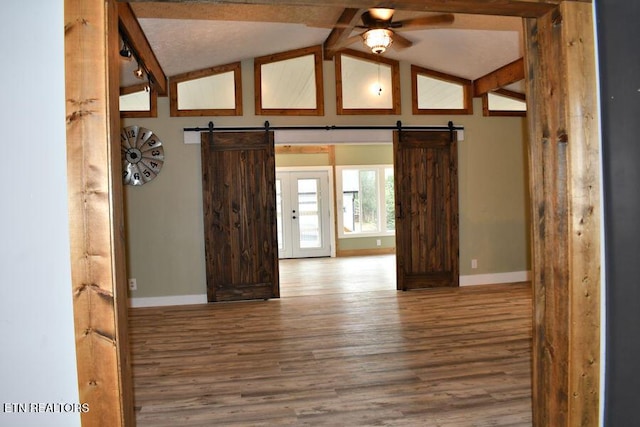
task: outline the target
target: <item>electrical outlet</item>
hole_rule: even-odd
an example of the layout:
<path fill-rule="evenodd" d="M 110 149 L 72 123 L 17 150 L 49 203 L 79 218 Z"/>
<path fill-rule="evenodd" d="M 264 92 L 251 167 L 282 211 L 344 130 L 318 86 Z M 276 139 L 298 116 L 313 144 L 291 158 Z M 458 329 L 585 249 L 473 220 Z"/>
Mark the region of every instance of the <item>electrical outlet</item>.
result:
<path fill-rule="evenodd" d="M 477 259 L 472 259 L 471 262 L 471 268 L 473 269 L 477 269 L 478 265 Z"/>
<path fill-rule="evenodd" d="M 133 291 L 137 290 L 137 282 L 135 278 L 131 278 L 128 280 L 129 290 Z"/>
<path fill-rule="evenodd" d="M 377 239 L 376 241 L 376 245 L 379 246 L 381 246 L 381 239 Z"/>

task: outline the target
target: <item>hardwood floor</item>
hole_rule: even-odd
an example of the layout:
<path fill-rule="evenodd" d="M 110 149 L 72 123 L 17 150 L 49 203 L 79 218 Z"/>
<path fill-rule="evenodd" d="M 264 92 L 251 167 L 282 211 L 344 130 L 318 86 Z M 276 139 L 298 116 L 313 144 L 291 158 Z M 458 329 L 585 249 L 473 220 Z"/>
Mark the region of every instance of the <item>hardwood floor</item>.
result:
<path fill-rule="evenodd" d="M 282 299 L 205 305 L 132 309 L 130 325 L 137 421 L 139 426 L 531 426 L 531 289 L 528 283 L 468 287 L 455 289 L 396 292 L 393 270 L 382 268 L 392 257 L 377 257 L 366 270 L 371 278 L 362 280 L 354 259 L 338 259 L 343 269 L 329 268 L 331 260 L 288 261 L 281 263 Z M 366 283 L 374 285 L 374 291 L 366 291 Z M 309 273 L 295 272 L 301 268 Z"/>
<path fill-rule="evenodd" d="M 291 259 L 279 260 L 281 297 L 323 295 L 342 293 L 365 292 L 374 292 L 396 289 L 395 256 L 391 255 L 331 258 Z"/>

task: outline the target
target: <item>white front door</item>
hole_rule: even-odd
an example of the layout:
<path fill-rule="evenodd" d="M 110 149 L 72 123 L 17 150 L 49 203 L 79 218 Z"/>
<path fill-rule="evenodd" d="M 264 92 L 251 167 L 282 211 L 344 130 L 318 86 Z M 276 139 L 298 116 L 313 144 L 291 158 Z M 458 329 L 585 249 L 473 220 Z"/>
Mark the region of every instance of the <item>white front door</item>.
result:
<path fill-rule="evenodd" d="M 331 255 L 330 204 L 329 181 L 328 172 L 324 170 L 318 171 L 276 171 L 276 180 L 277 225 L 278 235 L 279 258 L 285 258 L 326 257 Z"/>

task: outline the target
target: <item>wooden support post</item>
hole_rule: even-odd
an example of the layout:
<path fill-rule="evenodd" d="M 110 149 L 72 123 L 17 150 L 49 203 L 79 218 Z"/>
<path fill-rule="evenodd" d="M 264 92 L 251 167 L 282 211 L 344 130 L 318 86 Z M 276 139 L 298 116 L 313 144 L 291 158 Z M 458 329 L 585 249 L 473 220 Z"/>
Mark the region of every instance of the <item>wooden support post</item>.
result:
<path fill-rule="evenodd" d="M 130 46 L 137 54 L 140 60 L 145 66 L 155 84 L 155 88 L 159 95 L 163 96 L 167 95 L 168 91 L 167 78 L 148 41 L 129 3 L 119 2 L 118 9 L 120 29 L 126 37 Z"/>
<path fill-rule="evenodd" d="M 530 135 L 530 159 L 534 277 L 533 409 L 535 426 L 597 426 L 599 421 L 600 311 L 600 226 L 599 142 L 592 4 L 565 1 L 555 10 L 540 18 L 526 21 L 527 43 L 527 83 Z"/>
<path fill-rule="evenodd" d="M 365 10 L 363 9 L 346 8 L 343 11 L 335 26 L 323 44 L 324 60 L 332 60 L 341 47 L 341 46 L 349 37 L 360 19 L 360 17 Z"/>
<path fill-rule="evenodd" d="M 521 58 L 496 70 L 474 81 L 474 97 L 478 97 L 492 91 L 494 91 L 508 85 L 519 81 L 524 78 L 524 60 Z"/>
<path fill-rule="evenodd" d="M 118 14 L 115 0 L 65 0 L 65 49 L 67 129 L 68 195 L 69 205 L 73 302 L 80 402 L 89 404 L 89 411 L 81 415 L 83 426 L 134 426 L 133 396 L 127 332 L 127 295 L 124 244 L 123 195 L 121 173 L 118 103 Z"/>

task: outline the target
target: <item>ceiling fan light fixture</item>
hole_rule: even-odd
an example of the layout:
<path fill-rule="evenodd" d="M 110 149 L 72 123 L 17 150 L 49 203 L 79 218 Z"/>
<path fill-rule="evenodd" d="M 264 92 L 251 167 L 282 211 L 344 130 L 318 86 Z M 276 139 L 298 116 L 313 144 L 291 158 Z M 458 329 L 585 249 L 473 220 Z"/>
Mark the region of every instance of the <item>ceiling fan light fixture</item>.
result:
<path fill-rule="evenodd" d="M 364 43 L 374 54 L 380 54 L 384 53 L 387 49 L 393 42 L 392 35 L 392 31 L 385 29 L 372 29 L 367 31 L 362 35 Z"/>

